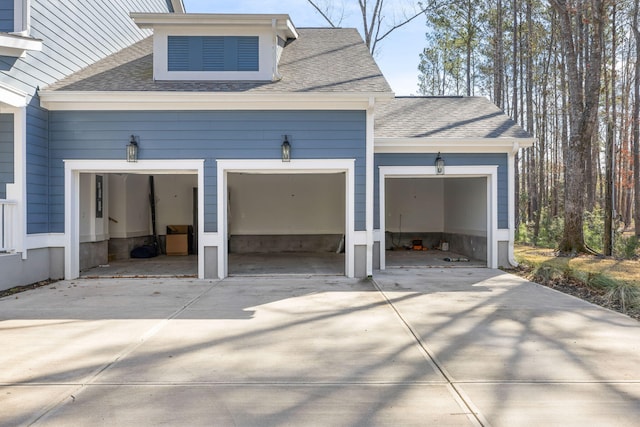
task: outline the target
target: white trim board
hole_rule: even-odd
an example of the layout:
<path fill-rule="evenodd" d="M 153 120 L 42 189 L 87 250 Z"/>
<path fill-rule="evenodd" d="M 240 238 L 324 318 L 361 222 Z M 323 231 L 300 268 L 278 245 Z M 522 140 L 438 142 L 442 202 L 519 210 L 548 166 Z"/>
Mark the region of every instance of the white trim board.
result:
<path fill-rule="evenodd" d="M 355 226 L 354 212 L 355 208 L 355 159 L 293 159 L 289 162 L 283 162 L 279 160 L 248 160 L 232 159 L 230 160 L 217 160 L 217 235 L 208 238 L 217 240 L 220 244 L 218 248 L 218 277 L 222 279 L 228 276 L 228 226 L 227 215 L 228 185 L 227 178 L 229 173 L 237 172 L 259 174 L 300 174 L 345 173 L 345 276 L 354 278 L 355 270 L 354 266 Z"/>
<path fill-rule="evenodd" d="M 436 174 L 435 166 L 379 166 L 379 225 L 380 257 L 380 270 L 386 270 L 386 258 L 384 240 L 386 225 L 386 203 L 385 190 L 387 178 L 424 178 L 428 179 L 439 178 L 465 178 L 482 177 L 487 178 L 487 264 L 488 268 L 497 268 L 498 258 L 497 238 L 498 234 L 497 223 L 497 174 L 498 166 L 486 165 L 488 166 L 446 166 L 446 174 L 442 175 Z"/>
<path fill-rule="evenodd" d="M 376 102 L 387 102 L 393 99 L 393 92 L 375 93 L 238 93 L 186 92 L 141 92 L 137 91 L 127 92 L 101 91 L 52 91 L 44 89 L 39 92 L 42 107 L 54 111 L 94 110 L 107 111 L 128 111 L 137 110 L 152 111 L 175 110 L 296 110 L 363 110 L 368 108 L 371 98 Z"/>
<path fill-rule="evenodd" d="M 198 275 L 199 279 L 204 279 L 204 248 L 203 244 L 204 216 L 204 160 L 196 159 L 192 160 L 144 160 L 136 162 L 127 162 L 123 160 L 64 160 L 65 174 L 65 230 L 64 237 L 65 259 L 65 279 L 73 279 L 79 277 L 80 210 L 79 201 L 79 177 L 80 173 L 121 173 L 162 174 L 198 174 L 198 254 Z"/>

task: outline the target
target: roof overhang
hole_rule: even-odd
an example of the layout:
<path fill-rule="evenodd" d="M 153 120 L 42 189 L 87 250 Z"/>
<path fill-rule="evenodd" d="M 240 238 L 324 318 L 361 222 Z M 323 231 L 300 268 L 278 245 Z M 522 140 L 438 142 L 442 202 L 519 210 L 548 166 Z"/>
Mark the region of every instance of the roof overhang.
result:
<path fill-rule="evenodd" d="M 17 89 L 0 82 L 0 108 L 4 104 L 17 108 L 24 107 L 27 105 L 28 94 Z"/>
<path fill-rule="evenodd" d="M 0 55 L 14 57 L 24 57 L 27 51 L 41 51 L 43 43 L 42 40 L 16 34 L 6 33 L 0 33 Z"/>
<path fill-rule="evenodd" d="M 406 138 L 376 137 L 374 141 L 374 153 L 431 153 L 436 152 L 459 153 L 477 153 L 496 152 L 515 153 L 518 149 L 530 147 L 534 144 L 536 138 L 517 138 L 513 137 L 495 138 L 480 138 L 476 137 L 462 138 L 444 138 L 440 137 L 422 138 Z"/>
<path fill-rule="evenodd" d="M 186 13 L 185 6 L 184 8 L 183 0 L 171 0 L 171 3 L 173 7 L 175 13 Z"/>
<path fill-rule="evenodd" d="M 236 28 L 245 26 L 250 27 L 263 26 L 274 27 L 287 39 L 294 39 L 299 36 L 288 14 L 217 14 L 195 13 L 170 14 L 164 13 L 131 13 L 130 15 L 138 27 L 142 29 L 151 29 L 161 26 L 169 26 L 173 27 L 186 26 L 227 26 Z"/>
<path fill-rule="evenodd" d="M 323 93 L 249 93 L 227 92 L 223 93 L 201 92 L 139 92 L 55 91 L 41 90 L 39 93 L 41 105 L 48 110 L 57 111 L 89 110 L 114 111 L 144 110 L 149 111 L 178 110 L 186 111 L 207 110 L 357 110 L 366 109 L 377 102 L 387 102 L 393 99 L 393 92 Z"/>

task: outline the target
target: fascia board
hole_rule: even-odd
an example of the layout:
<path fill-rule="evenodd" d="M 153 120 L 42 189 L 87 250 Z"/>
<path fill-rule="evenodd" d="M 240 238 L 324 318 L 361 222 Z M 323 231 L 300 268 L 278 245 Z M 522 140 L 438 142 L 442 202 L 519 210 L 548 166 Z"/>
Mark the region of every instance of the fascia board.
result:
<path fill-rule="evenodd" d="M 17 89 L 0 82 L 0 105 L 5 104 L 18 108 L 27 106 L 27 93 L 21 91 Z"/>
<path fill-rule="evenodd" d="M 86 110 L 201 110 L 290 110 L 294 109 L 309 110 L 341 110 L 366 109 L 370 104 L 370 100 L 383 100 L 394 97 L 392 93 L 268 93 L 253 94 L 197 92 L 114 92 L 54 91 L 41 90 L 39 94 L 42 106 L 53 111 Z"/>
<path fill-rule="evenodd" d="M 0 33 L 0 55 L 3 55 L 13 57 L 23 57 L 26 51 L 42 51 L 43 40 L 6 33 Z"/>
<path fill-rule="evenodd" d="M 183 14 L 186 13 L 185 6 L 184 8 L 183 0 L 171 0 L 172 5 L 174 10 L 174 13 L 179 13 Z"/>
<path fill-rule="evenodd" d="M 278 28 L 283 30 L 287 33 L 287 37 L 296 38 L 297 34 L 288 14 L 213 14 L 199 13 L 169 14 L 147 13 L 130 13 L 130 16 L 139 28 L 144 29 L 149 29 L 159 26 L 209 25 L 242 26 L 266 26 L 271 27 L 275 19 L 278 24 Z"/>
<path fill-rule="evenodd" d="M 489 152 L 500 152 L 513 153 L 514 147 L 521 148 L 526 148 L 532 146 L 536 138 L 524 138 L 506 137 L 504 138 L 375 138 L 374 145 L 374 149 L 375 153 L 430 153 L 439 151 L 452 153 L 455 152 L 476 153 Z"/>

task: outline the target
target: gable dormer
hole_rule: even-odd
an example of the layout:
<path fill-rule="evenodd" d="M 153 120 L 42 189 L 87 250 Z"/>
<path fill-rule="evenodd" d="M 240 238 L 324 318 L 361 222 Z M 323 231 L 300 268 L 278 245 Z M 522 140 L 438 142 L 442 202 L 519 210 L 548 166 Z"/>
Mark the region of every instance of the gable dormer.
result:
<path fill-rule="evenodd" d="M 233 14 L 161 14 L 135 13 L 130 15 L 140 28 L 149 28 L 153 30 L 153 66 L 154 80 L 274 81 L 279 80 L 278 63 L 283 48 L 288 40 L 297 38 L 298 34 L 288 15 L 280 14 L 239 15 Z"/>

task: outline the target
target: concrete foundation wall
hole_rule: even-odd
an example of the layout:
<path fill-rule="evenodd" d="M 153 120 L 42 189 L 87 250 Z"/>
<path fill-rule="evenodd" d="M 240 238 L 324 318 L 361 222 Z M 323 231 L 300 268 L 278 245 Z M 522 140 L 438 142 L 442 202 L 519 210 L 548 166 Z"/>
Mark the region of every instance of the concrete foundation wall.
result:
<path fill-rule="evenodd" d="M 218 248 L 214 246 L 210 247 L 204 247 L 204 279 L 218 279 Z"/>
<path fill-rule="evenodd" d="M 474 236 L 459 234 L 443 233 L 443 240 L 449 242 L 450 251 L 456 253 L 463 255 L 466 257 L 478 260 L 487 260 L 487 241 L 486 237 L 480 236 Z"/>
<path fill-rule="evenodd" d="M 28 258 L 22 261 L 21 254 L 16 254 L 0 255 L 0 290 L 8 289 L 16 286 L 22 286 L 32 284 L 43 280 L 52 279 L 62 279 L 64 274 L 64 248 L 43 248 L 28 251 Z"/>
<path fill-rule="evenodd" d="M 367 277 L 366 269 L 367 259 L 366 260 L 367 254 L 367 249 L 365 245 L 355 245 L 354 248 L 354 264 L 355 262 L 354 271 L 354 277 L 360 278 Z"/>
<path fill-rule="evenodd" d="M 413 240 L 422 240 L 422 245 L 431 249 L 439 246 L 441 241 L 444 239 L 444 233 L 440 232 L 405 232 L 401 233 L 391 232 L 385 232 L 385 248 L 388 250 L 392 249 L 403 248 L 412 244 Z"/>
<path fill-rule="evenodd" d="M 108 241 L 108 255 L 109 261 L 116 260 L 130 259 L 130 253 L 133 248 L 148 244 L 152 241 L 152 236 L 140 236 L 142 237 L 120 238 L 113 238 Z"/>
<path fill-rule="evenodd" d="M 101 265 L 108 264 L 108 241 L 101 241 L 99 242 L 88 242 L 80 243 L 80 250 L 79 257 L 80 265 L 79 267 L 81 271 Z"/>
<path fill-rule="evenodd" d="M 380 242 L 374 242 L 373 249 L 373 264 L 372 266 L 374 270 L 379 270 L 380 268 Z"/>
<path fill-rule="evenodd" d="M 234 235 L 230 236 L 229 247 L 230 252 L 235 253 L 257 253 L 280 252 L 336 252 L 342 238 L 342 234 L 329 234 L 315 235 L 305 234 L 303 235 Z"/>
<path fill-rule="evenodd" d="M 506 267 L 504 268 L 514 267 L 509 260 L 509 241 L 498 241 L 498 251 L 497 258 L 498 262 L 497 263 L 498 267 Z"/>

